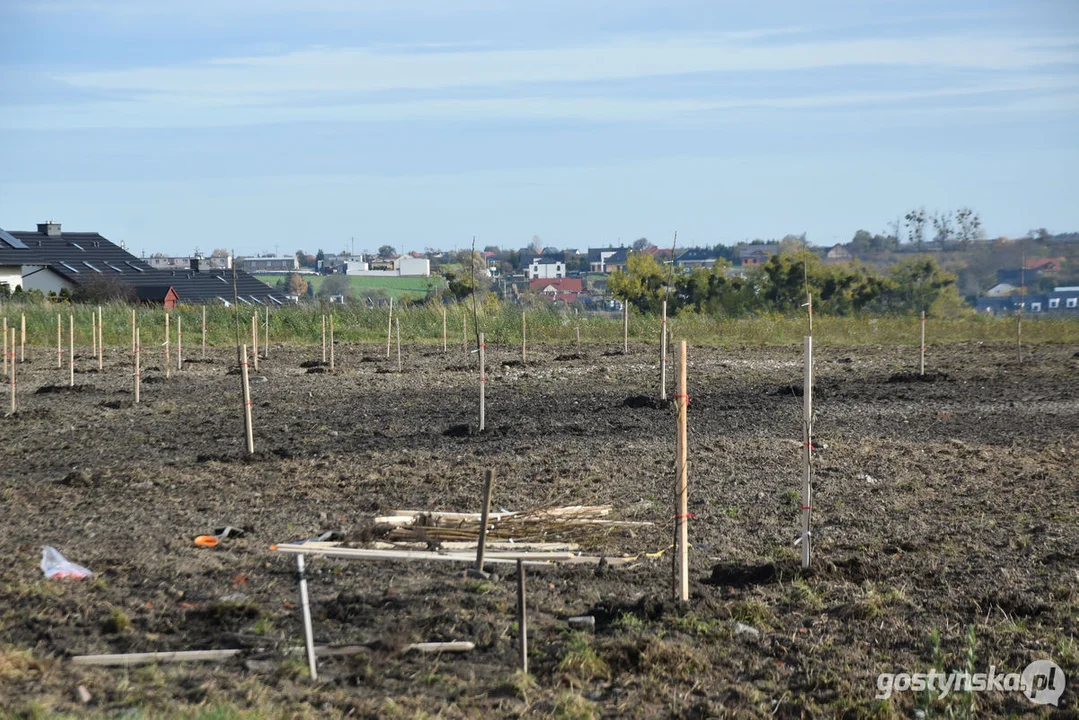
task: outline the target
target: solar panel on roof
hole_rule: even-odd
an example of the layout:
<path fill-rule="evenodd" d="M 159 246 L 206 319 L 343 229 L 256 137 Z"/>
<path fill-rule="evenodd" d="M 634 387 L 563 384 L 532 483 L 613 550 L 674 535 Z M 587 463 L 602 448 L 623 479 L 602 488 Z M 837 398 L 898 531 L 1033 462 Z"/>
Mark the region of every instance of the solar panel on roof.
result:
<path fill-rule="evenodd" d="M 90 263 L 83 260 L 82 264 L 94 271 L 100 273 L 101 271 Z"/>
<path fill-rule="evenodd" d="M 72 241 L 69 241 L 69 244 L 74 247 L 80 250 L 85 252 L 84 248 Z"/>
<path fill-rule="evenodd" d="M 20 240 L 0 229 L 0 240 L 11 247 L 17 249 L 27 249 L 27 246 Z"/>
<path fill-rule="evenodd" d="M 133 264 L 129 261 L 125 261 L 125 264 L 129 266 L 135 270 L 141 273 L 142 272 L 146 272 L 141 268 Z"/>
<path fill-rule="evenodd" d="M 58 263 L 72 272 L 78 274 L 79 270 L 66 263 L 66 262 L 61 261 Z"/>

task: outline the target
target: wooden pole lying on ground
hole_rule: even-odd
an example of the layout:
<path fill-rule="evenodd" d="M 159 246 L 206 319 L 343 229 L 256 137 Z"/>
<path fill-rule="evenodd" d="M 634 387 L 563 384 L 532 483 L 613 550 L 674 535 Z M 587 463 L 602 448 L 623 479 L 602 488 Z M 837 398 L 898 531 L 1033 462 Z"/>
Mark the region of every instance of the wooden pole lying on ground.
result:
<path fill-rule="evenodd" d="M 624 354 L 628 355 L 628 338 L 629 316 L 628 302 L 624 302 L 623 319 L 624 343 Z"/>
<path fill-rule="evenodd" d="M 494 472 L 492 468 L 485 471 L 484 494 L 483 504 L 481 507 L 481 524 L 477 547 L 477 556 L 475 569 L 481 573 L 483 569 L 484 556 L 486 548 L 486 539 L 494 479 Z"/>
<path fill-rule="evenodd" d="M 220 649 L 212 650 L 138 653 L 76 656 L 71 658 L 71 663 L 75 665 L 98 666 L 123 666 L 177 662 L 210 661 L 218 661 L 232 658 L 242 653 L 243 649 Z"/>
<path fill-rule="evenodd" d="M 25 363 L 25 350 L 26 328 L 25 314 L 23 313 L 21 316 L 20 345 L 20 362 Z"/>
<path fill-rule="evenodd" d="M 799 541 L 802 546 L 802 569 L 809 569 L 811 558 L 811 532 L 810 528 L 812 504 L 812 490 L 811 486 L 812 470 L 812 425 L 813 357 L 812 336 L 807 336 L 804 340 L 804 373 L 803 396 L 803 481 L 801 510 L 802 520 L 802 533 Z"/>
<path fill-rule="evenodd" d="M 396 339 L 397 353 L 397 369 L 398 373 L 402 373 L 402 357 L 401 350 L 400 331 L 399 318 L 395 318 Z"/>
<path fill-rule="evenodd" d="M 176 324 L 177 328 L 177 370 L 182 372 L 182 316 L 178 315 Z"/>
<path fill-rule="evenodd" d="M 522 322 L 522 364 L 527 363 L 526 340 L 526 311 L 522 309 L 522 314 L 521 318 Z"/>
<path fill-rule="evenodd" d="M 443 350 L 444 355 L 447 351 L 447 311 L 445 305 L 442 308 L 442 328 Z"/>
<path fill-rule="evenodd" d="M 202 310 L 201 333 L 201 356 L 204 360 L 206 349 L 206 306 L 203 304 Z"/>
<path fill-rule="evenodd" d="M 925 339 L 926 319 L 925 312 L 924 309 L 921 313 L 920 342 L 920 375 L 925 375 L 925 356 L 926 350 Z"/>
<path fill-rule="evenodd" d="M 331 372 L 335 369 L 334 333 L 334 316 L 332 313 L 329 317 L 329 329 L 330 333 L 329 346 L 329 361 Z"/>
<path fill-rule="evenodd" d="M 665 299 L 662 303 L 661 347 L 661 378 L 660 399 L 665 401 L 667 396 L 666 385 L 667 357 L 667 303 Z"/>
<path fill-rule="evenodd" d="M 165 363 L 164 361 L 166 378 L 171 377 L 171 349 L 170 326 L 170 314 L 166 311 L 164 321 L 165 340 L 164 345 Z"/>
<path fill-rule="evenodd" d="M 73 314 L 69 314 L 69 383 L 72 388 L 75 384 L 74 379 L 74 323 Z"/>
<path fill-rule="evenodd" d="M 140 401 L 141 369 L 141 347 L 138 327 L 135 328 L 135 344 L 133 353 L 135 369 L 134 378 L 134 401 L 137 405 Z"/>
<path fill-rule="evenodd" d="M 485 370 L 485 347 L 484 332 L 479 333 L 479 355 L 480 377 L 480 393 L 479 416 L 479 432 L 485 431 L 485 387 L 486 383 Z"/>
<path fill-rule="evenodd" d="M 61 314 L 58 312 L 57 319 L 57 364 L 58 369 L 62 369 L 62 323 Z"/>
<path fill-rule="evenodd" d="M 517 611 L 519 634 L 519 650 L 522 672 L 528 673 L 527 627 L 526 589 L 525 584 L 525 568 L 522 559 L 516 561 L 517 573 L 518 605 Z"/>
<path fill-rule="evenodd" d="M 689 597 L 688 550 L 688 488 L 687 415 L 688 405 L 687 382 L 687 341 L 681 341 L 679 348 L 680 357 L 677 401 L 678 415 L 678 423 L 676 449 L 677 458 L 676 463 L 676 504 L 678 508 L 677 525 L 677 545 L 679 565 L 677 599 L 682 602 L 687 602 Z"/>
<path fill-rule="evenodd" d="M 312 625 L 304 556 L 303 554 L 297 554 L 297 574 L 299 582 L 301 605 L 305 636 L 305 644 L 311 680 L 317 682 L 317 663 L 314 645 Z"/>
<path fill-rule="evenodd" d="M 103 341 L 103 314 L 101 306 L 98 306 L 98 354 L 99 374 L 103 369 L 103 350 L 104 346 Z"/>
<path fill-rule="evenodd" d="M 388 320 L 386 348 L 386 356 L 389 360 L 391 349 L 391 340 L 393 325 L 393 300 L 391 296 L 390 300 Z"/>
<path fill-rule="evenodd" d="M 249 380 L 247 352 L 247 346 L 243 344 L 242 349 L 241 375 L 243 386 L 244 418 L 244 425 L 245 429 L 247 453 L 252 455 L 254 451 L 252 416 L 252 407 Z"/>

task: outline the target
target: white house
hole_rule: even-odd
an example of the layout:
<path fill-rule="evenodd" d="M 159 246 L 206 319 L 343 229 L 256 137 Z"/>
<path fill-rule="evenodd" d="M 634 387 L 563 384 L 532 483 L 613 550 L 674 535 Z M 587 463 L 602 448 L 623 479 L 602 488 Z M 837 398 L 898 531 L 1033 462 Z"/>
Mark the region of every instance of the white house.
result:
<path fill-rule="evenodd" d="M 402 276 L 418 276 L 425 277 L 430 276 L 430 261 L 426 258 L 418 258 L 406 255 L 402 255 L 394 260 L 394 270 L 397 275 Z"/>
<path fill-rule="evenodd" d="M 566 264 L 564 258 L 560 258 L 556 256 L 545 255 L 540 257 L 534 257 L 527 269 L 527 275 L 530 280 L 539 279 L 556 279 L 566 277 Z"/>

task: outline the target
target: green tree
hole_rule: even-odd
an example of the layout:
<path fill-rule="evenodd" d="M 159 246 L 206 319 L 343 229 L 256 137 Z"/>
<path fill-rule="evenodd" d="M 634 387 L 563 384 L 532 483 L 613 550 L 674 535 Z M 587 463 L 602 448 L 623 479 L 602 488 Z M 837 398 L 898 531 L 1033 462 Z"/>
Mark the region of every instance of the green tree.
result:
<path fill-rule="evenodd" d="M 347 276 L 342 274 L 334 274 L 324 277 L 317 293 L 319 297 L 326 298 L 331 296 L 340 295 L 349 298 L 353 297 L 352 287 Z"/>
<path fill-rule="evenodd" d="M 379 247 L 378 252 L 379 256 L 383 258 L 389 258 L 395 255 L 396 251 L 394 247 L 390 245 L 386 244 Z"/>
<path fill-rule="evenodd" d="M 286 292 L 291 295 L 301 296 L 305 296 L 307 292 L 307 282 L 297 273 L 289 273 L 286 284 Z"/>
<path fill-rule="evenodd" d="M 934 257 L 925 254 L 903 259 L 890 268 L 888 280 L 881 298 L 881 309 L 908 314 L 917 314 L 924 310 L 929 314 L 937 316 L 959 314 L 964 306 L 958 292 L 956 275 L 942 269 Z"/>

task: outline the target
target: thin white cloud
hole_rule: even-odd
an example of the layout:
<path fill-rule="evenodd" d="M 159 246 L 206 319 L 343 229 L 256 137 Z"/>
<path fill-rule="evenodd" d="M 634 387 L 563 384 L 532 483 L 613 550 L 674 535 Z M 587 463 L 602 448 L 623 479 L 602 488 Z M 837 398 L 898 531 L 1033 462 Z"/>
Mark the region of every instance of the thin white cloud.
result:
<path fill-rule="evenodd" d="M 313 122 L 390 122 L 405 121 L 482 122 L 505 120 L 567 120 L 596 123 L 676 123 L 702 119 L 712 122 L 741 119 L 745 113 L 825 110 L 848 108 L 897 107 L 904 113 L 922 110 L 971 108 L 989 101 L 1009 101 L 1017 112 L 1058 96 L 1070 99 L 1079 88 L 1079 78 L 1035 76 L 1010 81 L 958 87 L 897 91 L 796 95 L 753 98 L 632 98 L 608 96 L 583 97 L 559 96 L 494 97 L 474 99 L 424 99 L 400 102 L 311 103 L 286 105 L 269 102 L 251 104 L 232 98 L 201 98 L 193 104 L 190 98 L 164 95 L 146 96 L 131 100 L 71 106 L 26 106 L 22 111 L 0 114 L 0 129 L 211 127 Z M 1057 109 L 1075 108 L 1066 101 L 1054 104 Z"/>
<path fill-rule="evenodd" d="M 417 53 L 383 52 L 367 48 L 315 49 L 270 56 L 220 59 L 200 64 L 69 73 L 57 77 L 72 86 L 90 90 L 201 96 L 249 96 L 300 93 L 356 93 L 402 90 L 445 90 L 453 88 L 509 87 L 543 83 L 621 81 L 698 73 L 789 72 L 845 67 L 885 66 L 997 71 L 1079 64 L 1079 51 L 1071 41 L 1056 39 L 975 38 L 958 36 L 899 39 L 876 38 L 762 45 L 722 36 L 630 38 L 599 44 L 561 48 L 443 51 Z"/>

